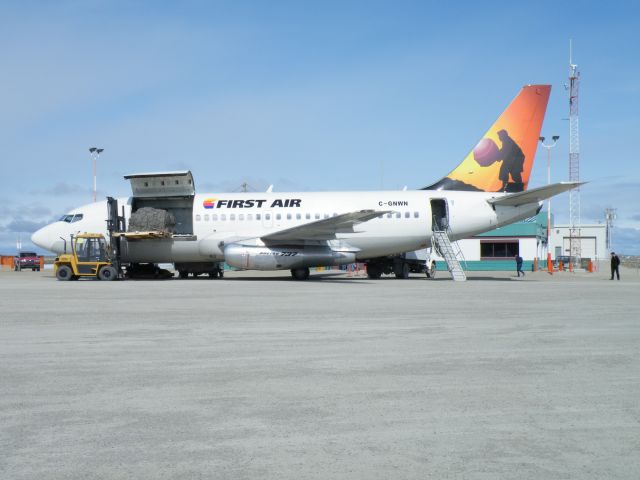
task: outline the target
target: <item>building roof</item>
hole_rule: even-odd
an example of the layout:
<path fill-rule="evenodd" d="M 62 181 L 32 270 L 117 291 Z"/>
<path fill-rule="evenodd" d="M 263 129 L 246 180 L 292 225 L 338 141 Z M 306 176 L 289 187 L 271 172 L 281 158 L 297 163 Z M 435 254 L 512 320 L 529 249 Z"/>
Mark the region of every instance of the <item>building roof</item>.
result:
<path fill-rule="evenodd" d="M 537 215 L 496 229 L 491 231 L 476 235 L 476 237 L 535 237 L 546 238 L 547 216 L 547 212 L 539 212 Z"/>

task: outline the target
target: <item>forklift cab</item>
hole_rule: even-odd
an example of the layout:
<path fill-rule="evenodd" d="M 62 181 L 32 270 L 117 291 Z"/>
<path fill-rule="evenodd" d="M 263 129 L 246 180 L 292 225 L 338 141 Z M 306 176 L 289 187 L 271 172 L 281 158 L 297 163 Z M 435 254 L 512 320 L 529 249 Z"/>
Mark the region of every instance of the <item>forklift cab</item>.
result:
<path fill-rule="evenodd" d="M 74 237 L 73 247 L 78 263 L 86 263 L 107 262 L 109 261 L 106 242 L 103 236 L 96 237 L 80 236 Z"/>

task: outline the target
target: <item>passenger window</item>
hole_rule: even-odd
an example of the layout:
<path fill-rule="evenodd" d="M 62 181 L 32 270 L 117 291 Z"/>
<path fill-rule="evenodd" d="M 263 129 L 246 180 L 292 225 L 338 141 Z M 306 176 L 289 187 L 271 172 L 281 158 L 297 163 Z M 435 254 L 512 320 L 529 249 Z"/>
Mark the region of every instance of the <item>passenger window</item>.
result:
<path fill-rule="evenodd" d="M 299 220 L 301 219 L 301 214 L 299 213 L 296 214 L 296 219 Z"/>
<path fill-rule="evenodd" d="M 209 216 L 210 215 L 206 214 L 204 216 L 204 221 L 207 222 L 209 221 Z"/>
<path fill-rule="evenodd" d="M 388 213 L 387 216 L 387 218 L 391 218 L 392 217 L 392 213 Z"/>
<path fill-rule="evenodd" d="M 201 217 L 200 215 L 196 215 L 196 221 L 201 221 Z"/>
<path fill-rule="evenodd" d="M 324 216 L 325 219 L 329 218 L 329 214 L 327 213 L 325 213 Z"/>
<path fill-rule="evenodd" d="M 338 214 L 337 213 L 333 213 L 333 217 L 336 217 Z"/>
<path fill-rule="evenodd" d="M 221 214 L 221 221 L 226 221 L 226 214 Z"/>
<path fill-rule="evenodd" d="M 230 221 L 235 221 L 236 217 L 235 214 L 230 214 Z"/>
<path fill-rule="evenodd" d="M 261 220 L 261 214 L 257 213 L 256 216 L 256 220 L 259 220 L 257 221 Z"/>
<path fill-rule="evenodd" d="M 242 221 L 244 220 L 244 214 L 239 214 L 239 220 Z"/>
<path fill-rule="evenodd" d="M 265 218 L 266 220 L 270 220 L 271 218 L 271 214 L 265 214 Z"/>
<path fill-rule="evenodd" d="M 396 218 L 401 218 L 401 213 L 399 212 L 396 213 Z"/>
<path fill-rule="evenodd" d="M 291 213 L 287 213 L 287 220 L 291 220 L 292 219 L 292 215 Z"/>
<path fill-rule="evenodd" d="M 319 213 L 316 213 L 315 215 L 315 219 L 320 219 L 321 217 Z"/>
<path fill-rule="evenodd" d="M 248 221 L 252 221 L 253 219 L 253 214 L 247 214 L 247 219 Z"/>
<path fill-rule="evenodd" d="M 404 216 L 406 217 L 404 218 L 410 218 L 410 212 L 408 211 L 406 211 Z"/>
<path fill-rule="evenodd" d="M 414 218 L 419 218 L 419 213 L 420 212 L 416 211 L 414 213 Z"/>
<path fill-rule="evenodd" d="M 218 219 L 218 218 L 217 214 L 214 214 L 211 216 L 212 220 L 213 221 L 217 221 Z"/>
<path fill-rule="evenodd" d="M 311 215 L 310 213 L 306 213 L 305 217 L 307 220 L 311 219 Z"/>
<path fill-rule="evenodd" d="M 279 213 L 277 214 L 276 215 L 276 220 L 281 220 L 281 214 Z"/>

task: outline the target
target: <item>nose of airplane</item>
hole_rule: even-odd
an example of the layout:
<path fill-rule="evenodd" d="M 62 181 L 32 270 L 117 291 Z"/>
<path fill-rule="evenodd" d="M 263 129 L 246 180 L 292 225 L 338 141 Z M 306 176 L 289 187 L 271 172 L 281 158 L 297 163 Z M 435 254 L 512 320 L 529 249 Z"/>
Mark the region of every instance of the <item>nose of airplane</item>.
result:
<path fill-rule="evenodd" d="M 52 240 L 47 232 L 49 226 L 44 226 L 46 227 L 41 228 L 35 232 L 31 236 L 31 240 L 34 244 L 43 249 L 50 250 L 50 245 L 51 247 Z"/>
<path fill-rule="evenodd" d="M 31 241 L 36 245 L 44 249 L 57 253 L 62 253 L 64 249 L 63 246 L 64 242 L 59 237 L 59 233 L 55 227 L 51 224 L 49 224 L 34 232 L 31 237 Z"/>

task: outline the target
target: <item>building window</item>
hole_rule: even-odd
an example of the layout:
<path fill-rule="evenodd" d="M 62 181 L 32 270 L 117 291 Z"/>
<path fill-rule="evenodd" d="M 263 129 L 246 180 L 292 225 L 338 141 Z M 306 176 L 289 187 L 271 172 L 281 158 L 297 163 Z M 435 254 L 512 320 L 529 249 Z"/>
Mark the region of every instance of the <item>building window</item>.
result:
<path fill-rule="evenodd" d="M 490 241 L 481 241 L 480 246 L 480 253 L 481 259 L 499 259 L 512 258 L 519 253 L 519 243 L 516 241 L 498 241 L 492 240 Z"/>

